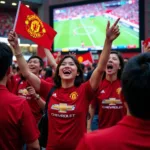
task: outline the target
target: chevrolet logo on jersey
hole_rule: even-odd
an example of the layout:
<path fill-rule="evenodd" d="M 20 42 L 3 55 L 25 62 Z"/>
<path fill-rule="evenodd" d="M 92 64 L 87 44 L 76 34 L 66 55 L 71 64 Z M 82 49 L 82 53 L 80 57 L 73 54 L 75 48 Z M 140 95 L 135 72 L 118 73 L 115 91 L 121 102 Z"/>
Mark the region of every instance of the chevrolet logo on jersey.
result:
<path fill-rule="evenodd" d="M 113 105 L 122 104 L 121 100 L 120 99 L 110 98 L 105 100 L 104 101 L 103 99 L 102 104 L 106 104 Z"/>
<path fill-rule="evenodd" d="M 55 110 L 59 110 L 57 111 L 61 113 L 66 113 L 67 111 L 71 111 L 75 110 L 75 106 L 73 105 L 69 105 L 65 103 L 62 103 L 58 104 L 53 104 L 51 107 L 51 109 Z"/>

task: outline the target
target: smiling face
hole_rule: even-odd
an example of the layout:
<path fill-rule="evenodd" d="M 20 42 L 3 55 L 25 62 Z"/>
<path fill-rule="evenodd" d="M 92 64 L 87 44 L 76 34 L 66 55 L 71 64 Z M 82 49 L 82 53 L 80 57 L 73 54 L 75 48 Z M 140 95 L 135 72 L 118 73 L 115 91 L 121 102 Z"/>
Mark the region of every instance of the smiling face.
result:
<path fill-rule="evenodd" d="M 28 61 L 28 66 L 31 72 L 37 75 L 38 73 L 39 75 L 39 73 L 42 68 L 40 65 L 40 62 L 38 58 L 33 58 Z"/>
<path fill-rule="evenodd" d="M 119 69 L 121 69 L 120 64 L 119 58 L 118 58 L 117 54 L 112 54 L 114 53 L 110 54 L 106 69 L 106 74 L 109 75 L 115 75 L 116 74 L 117 75 Z"/>
<path fill-rule="evenodd" d="M 68 57 L 69 58 L 64 59 L 59 68 L 59 75 L 62 81 L 63 80 L 73 80 L 74 81 L 76 77 L 77 75 L 78 77 L 77 67 L 73 59 Z"/>

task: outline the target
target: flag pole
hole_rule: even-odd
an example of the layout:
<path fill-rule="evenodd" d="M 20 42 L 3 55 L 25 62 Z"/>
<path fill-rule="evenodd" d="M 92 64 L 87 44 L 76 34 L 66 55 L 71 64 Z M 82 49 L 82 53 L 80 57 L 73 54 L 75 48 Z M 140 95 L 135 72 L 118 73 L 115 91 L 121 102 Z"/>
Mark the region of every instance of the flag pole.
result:
<path fill-rule="evenodd" d="M 21 1 L 19 1 L 17 11 L 15 20 L 13 30 L 14 32 L 16 27 L 17 22 L 20 9 L 21 3 Z"/>

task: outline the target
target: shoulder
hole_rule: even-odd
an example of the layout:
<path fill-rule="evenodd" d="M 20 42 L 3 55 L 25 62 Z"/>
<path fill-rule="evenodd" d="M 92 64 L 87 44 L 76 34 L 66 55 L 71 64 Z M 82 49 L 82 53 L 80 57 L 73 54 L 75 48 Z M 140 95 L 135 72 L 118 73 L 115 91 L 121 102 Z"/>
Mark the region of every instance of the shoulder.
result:
<path fill-rule="evenodd" d="M 113 143 L 115 144 L 118 140 L 119 136 L 120 138 L 120 132 L 118 136 L 118 134 L 116 134 L 117 129 L 118 131 L 118 127 L 116 126 L 115 126 L 105 129 L 98 130 L 90 133 L 85 134 L 84 138 L 85 142 L 94 145 L 98 147 L 107 145 L 109 142 L 109 144 L 113 144 Z M 115 135 L 115 139 L 114 137 Z"/>
<path fill-rule="evenodd" d="M 21 97 L 14 94 L 8 91 L 7 93 L 6 91 L 7 95 L 6 94 L 5 99 L 9 101 L 9 104 L 13 104 L 17 103 L 18 105 L 21 104 L 25 103 L 27 101 Z"/>
<path fill-rule="evenodd" d="M 10 112 L 12 118 L 13 115 L 15 118 L 21 118 L 23 113 L 28 111 L 30 109 L 28 103 L 25 99 L 14 94 L 9 92 L 7 92 L 5 96 L 1 96 L 1 101 L 3 105 L 4 109 L 0 111 L 2 111 L 6 112 L 4 111 Z"/>

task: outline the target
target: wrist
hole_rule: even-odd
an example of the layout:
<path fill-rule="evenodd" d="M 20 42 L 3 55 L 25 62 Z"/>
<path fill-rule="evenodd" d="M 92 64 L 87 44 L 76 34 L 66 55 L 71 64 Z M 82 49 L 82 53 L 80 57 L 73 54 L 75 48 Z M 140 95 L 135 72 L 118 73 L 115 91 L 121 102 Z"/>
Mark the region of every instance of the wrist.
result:
<path fill-rule="evenodd" d="M 38 100 L 40 99 L 40 95 L 39 94 L 35 94 L 35 99 Z"/>
<path fill-rule="evenodd" d="M 14 53 L 15 57 L 18 58 L 23 56 L 22 52 L 17 52 L 19 53 Z"/>
<path fill-rule="evenodd" d="M 20 51 L 20 47 L 18 43 L 13 44 L 15 45 L 11 45 L 15 53 L 15 51 Z"/>
<path fill-rule="evenodd" d="M 111 43 L 114 41 L 110 40 L 110 38 L 106 37 L 105 41 L 111 44 L 113 44 Z"/>

